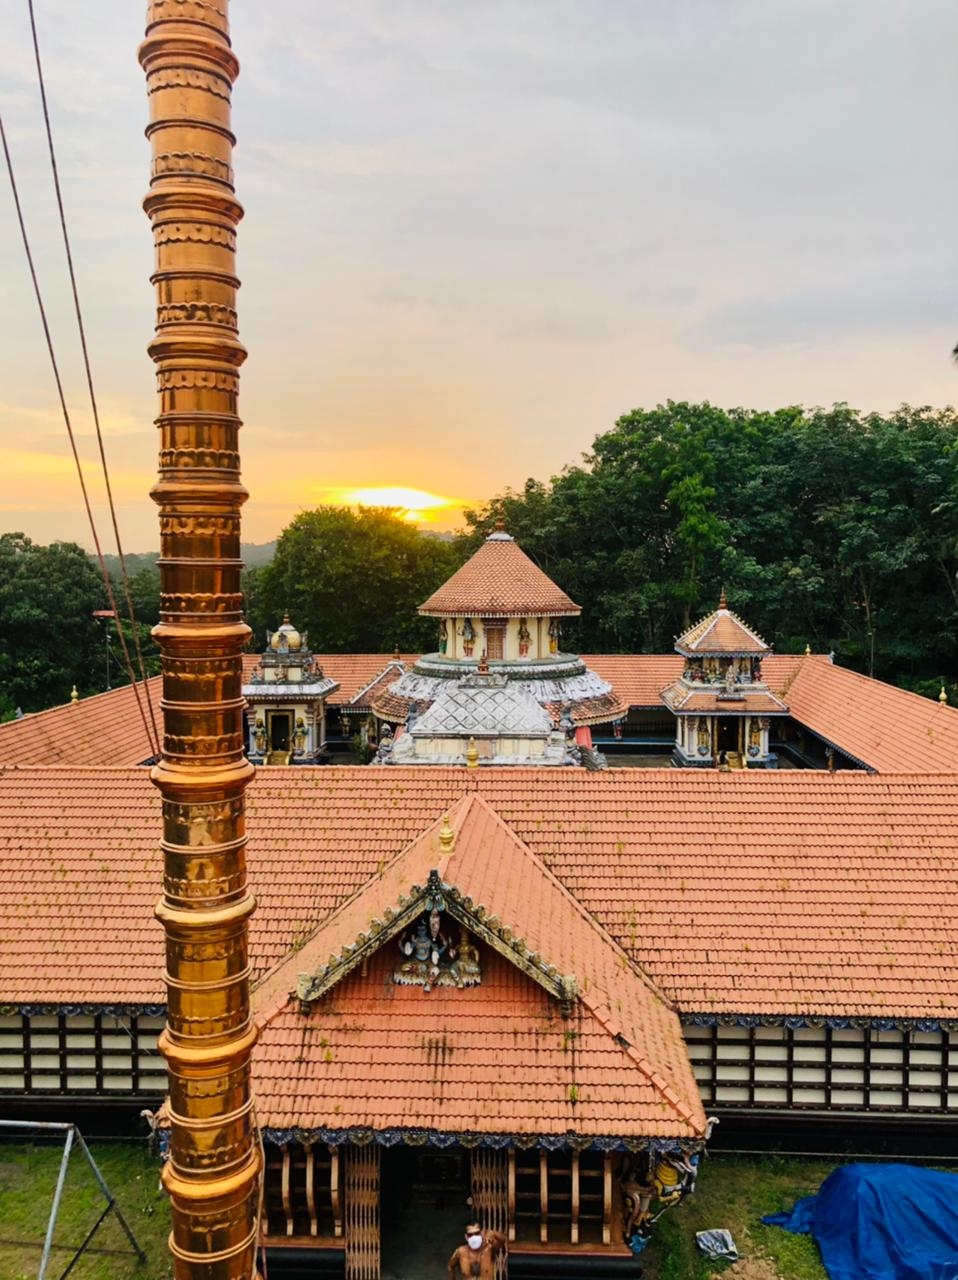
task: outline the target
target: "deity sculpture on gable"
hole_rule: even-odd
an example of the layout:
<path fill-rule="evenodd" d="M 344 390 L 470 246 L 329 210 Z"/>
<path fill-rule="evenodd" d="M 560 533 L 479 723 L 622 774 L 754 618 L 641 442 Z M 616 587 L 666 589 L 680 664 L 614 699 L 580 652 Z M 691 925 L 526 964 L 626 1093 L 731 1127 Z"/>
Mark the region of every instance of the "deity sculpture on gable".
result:
<path fill-rule="evenodd" d="M 421 915 L 414 928 L 407 929 L 399 938 L 398 945 L 403 958 L 392 976 L 396 985 L 419 986 L 427 993 L 435 986 L 463 987 L 479 985 L 481 977 L 478 951 L 464 926 L 460 929 L 460 942 L 457 948 L 444 930 L 441 910 L 435 904 L 428 912 Z"/>

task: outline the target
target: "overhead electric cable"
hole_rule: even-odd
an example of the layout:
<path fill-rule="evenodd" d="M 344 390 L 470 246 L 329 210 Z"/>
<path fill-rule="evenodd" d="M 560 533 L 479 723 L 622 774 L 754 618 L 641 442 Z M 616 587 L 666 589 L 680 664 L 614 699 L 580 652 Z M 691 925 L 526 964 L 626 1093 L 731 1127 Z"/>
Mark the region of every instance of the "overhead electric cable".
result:
<path fill-rule="evenodd" d="M 11 157 L 2 118 L 0 116 L 0 135 L 19 226 L 59 398 L 78 477 L 89 524 L 111 607 L 116 613 L 116 604 L 105 563 L 73 430 L 48 321 L 27 232 Z M 138 708 L 152 755 L 159 755 L 159 739 L 153 735 L 142 703 L 140 691 L 124 640 L 124 650 Z"/>
<path fill-rule="evenodd" d="M 33 0 L 28 0 L 29 17 L 43 114 L 60 222 L 65 250 L 78 329 L 102 470 L 119 563 L 124 596 L 136 654 L 140 679 L 146 687 L 147 676 L 114 502 L 93 380 L 57 165 L 39 47 Z M 149 693 L 145 689 L 145 700 L 153 733 L 147 735 L 159 754 L 159 734 Z M 111 605 L 116 610 L 111 580 L 98 544 L 97 551 L 104 582 Z M 131 681 L 135 689 L 137 682 L 122 630 L 118 625 L 118 632 Z"/>

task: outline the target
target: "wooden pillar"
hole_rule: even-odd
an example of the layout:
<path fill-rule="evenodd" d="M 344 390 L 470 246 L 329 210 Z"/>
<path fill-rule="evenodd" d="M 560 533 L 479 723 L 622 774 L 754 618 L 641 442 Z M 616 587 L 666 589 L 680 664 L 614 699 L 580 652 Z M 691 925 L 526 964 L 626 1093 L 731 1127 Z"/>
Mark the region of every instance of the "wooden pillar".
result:
<path fill-rule="evenodd" d="M 603 1166 L 603 1205 L 602 1228 L 602 1242 L 605 1246 L 611 1243 L 612 1195 L 612 1155 L 607 1153 L 604 1157 Z"/>
<path fill-rule="evenodd" d="M 510 1149 L 508 1154 L 508 1239 L 511 1244 L 516 1241 L 516 1166 L 515 1149 Z"/>
<path fill-rule="evenodd" d="M 578 1244 L 579 1240 L 580 1183 L 580 1170 L 579 1166 L 580 1156 L 578 1151 L 574 1151 L 572 1155 L 571 1186 L 571 1217 L 570 1240 L 573 1245 Z"/>
<path fill-rule="evenodd" d="M 544 1150 L 540 1150 L 540 1243 L 548 1243 L 548 1153 Z"/>

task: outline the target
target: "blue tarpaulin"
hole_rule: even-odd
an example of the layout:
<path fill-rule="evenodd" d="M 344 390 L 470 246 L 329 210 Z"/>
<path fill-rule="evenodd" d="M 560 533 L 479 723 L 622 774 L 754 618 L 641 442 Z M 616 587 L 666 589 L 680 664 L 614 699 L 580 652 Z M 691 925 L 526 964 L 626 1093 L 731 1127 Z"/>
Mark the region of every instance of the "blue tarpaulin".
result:
<path fill-rule="evenodd" d="M 958 1280 L 958 1175 L 897 1164 L 864 1165 L 856 1164 L 838 1168 L 825 1179 L 816 1195 L 800 1199 L 791 1211 L 766 1216 L 762 1220 L 797 1234 L 811 1234 L 817 1242 L 830 1280 Z"/>

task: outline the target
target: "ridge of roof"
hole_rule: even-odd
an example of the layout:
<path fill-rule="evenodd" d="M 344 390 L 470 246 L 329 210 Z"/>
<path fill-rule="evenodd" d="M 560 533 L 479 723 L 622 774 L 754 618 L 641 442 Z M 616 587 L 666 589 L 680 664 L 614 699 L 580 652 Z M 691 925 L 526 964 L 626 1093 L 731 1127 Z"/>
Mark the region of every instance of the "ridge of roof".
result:
<path fill-rule="evenodd" d="M 288 1007 L 293 966 L 301 973 L 296 994 L 306 1003 L 319 999 L 422 912 L 423 904 L 441 895 L 453 919 L 461 919 L 482 940 L 558 1000 L 579 1000 L 626 1054 L 666 1105 L 693 1129 L 702 1129 L 701 1107 L 683 1097 L 649 1053 L 648 1043 L 669 1038 L 666 1028 L 653 1026 L 657 1018 L 678 1022 L 672 1002 L 479 793 L 462 795 L 448 815 L 455 839 L 450 852 L 440 846 L 441 820 L 431 824 L 379 873 L 367 880 L 355 894 L 313 932 L 305 944 L 278 963 L 254 990 L 254 1017 L 262 1028 Z M 507 922 L 505 904 L 493 900 L 491 913 L 486 901 L 499 885 L 493 880 L 482 885 L 484 865 L 496 849 L 498 862 L 517 856 L 549 890 L 546 918 L 556 932 L 551 940 L 559 957 L 544 939 L 535 937 L 535 921 L 525 926 Z M 330 942 L 333 952 L 312 983 L 302 981 L 302 965 L 315 963 Z M 592 936 L 601 950 L 590 958 L 586 936 Z M 427 862 L 432 864 L 425 884 L 409 882 L 414 877 L 422 879 Z M 479 901 L 468 892 L 478 880 L 483 898 Z M 528 913 L 532 906 L 528 883 L 522 902 Z M 617 1020 L 608 1002 L 618 1000 L 621 1014 Z M 635 983 L 632 1005 L 628 999 L 629 980 Z"/>
<path fill-rule="evenodd" d="M 713 654 L 765 654 L 770 652 L 771 646 L 735 612 L 728 608 L 723 592 L 718 608 L 698 621 L 676 638 L 675 647 L 679 652 L 689 652 L 706 655 Z M 714 633 L 715 638 L 712 645 L 707 643 L 708 637 Z M 744 644 L 735 644 L 739 637 Z M 723 634 L 718 636 L 720 628 Z"/>

